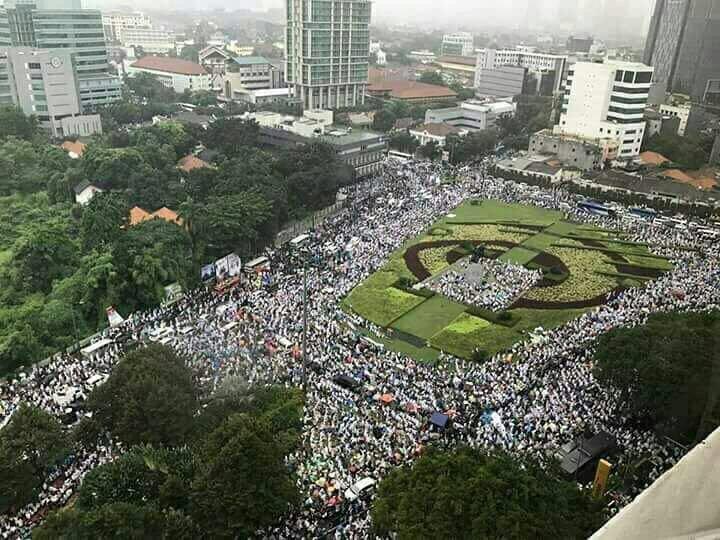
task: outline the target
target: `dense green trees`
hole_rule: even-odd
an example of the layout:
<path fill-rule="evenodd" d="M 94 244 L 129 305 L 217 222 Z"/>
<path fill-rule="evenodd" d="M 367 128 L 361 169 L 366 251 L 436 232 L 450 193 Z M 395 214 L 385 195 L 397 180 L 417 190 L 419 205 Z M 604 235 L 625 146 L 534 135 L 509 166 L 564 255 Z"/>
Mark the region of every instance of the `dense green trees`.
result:
<path fill-rule="evenodd" d="M 499 140 L 498 133 L 494 130 L 487 130 L 468 134 L 464 137 L 459 137 L 451 135 L 447 137 L 445 148 L 450 152 L 450 161 L 454 164 L 470 161 L 484 157 L 490 154 L 495 148 Z"/>
<path fill-rule="evenodd" d="M 708 314 L 661 314 L 651 316 L 645 326 L 617 329 L 601 337 L 598 342 L 594 374 L 600 383 L 616 388 L 620 393 L 625 412 L 656 427 L 660 432 L 683 438 L 701 440 L 720 423 L 720 341 L 720 313 L 715 312 Z"/>
<path fill-rule="evenodd" d="M 418 80 L 422 83 L 436 85 L 441 86 L 445 86 L 443 78 L 440 72 L 434 71 L 425 71 Z"/>
<path fill-rule="evenodd" d="M 177 281 L 187 288 L 196 284 L 199 266 L 234 251 L 248 257 L 269 244 L 285 223 L 334 203 L 338 188 L 352 182 L 352 170 L 340 161 L 331 147 L 319 143 L 292 149 L 260 149 L 258 125 L 240 120 L 220 120 L 206 130 L 173 122 L 119 131 L 111 124 L 105 134 L 89 142 L 82 159 L 73 160 L 32 131 L 32 121 L 3 108 L 0 118 L 8 117 L 9 127 L 0 135 L 0 198 L 0 240 L 0 374 L 39 360 L 73 343 L 74 339 L 106 324 L 105 309 L 112 304 L 122 315 L 153 306 L 164 299 L 163 287 Z M 167 97 L 154 80 L 141 77 L 132 84 L 131 101 L 111 105 L 130 122 L 143 120 L 153 100 Z M 183 226 L 156 220 L 129 227 L 129 209 L 137 205 L 151 212 L 165 206 L 182 214 Z M 186 173 L 177 169 L 177 162 L 201 142 L 216 152 L 213 166 Z M 75 205 L 73 188 L 86 181 L 106 190 L 85 206 Z"/>
<path fill-rule="evenodd" d="M 644 145 L 644 149 L 662 154 L 676 164 L 681 167 L 689 169 L 698 169 L 708 164 L 710 152 L 712 146 L 712 139 L 706 140 L 700 137 L 684 137 L 674 134 L 665 135 L 661 134 L 657 134 L 648 139 Z"/>
<path fill-rule="evenodd" d="M 5 105 L 0 107 L 0 140 L 10 137 L 14 137 L 30 141 L 38 134 L 39 130 L 37 118 L 33 116 L 27 117 L 19 107 Z"/>
<path fill-rule="evenodd" d="M 602 522 L 602 504 L 594 501 L 577 489 L 576 484 L 560 480 L 532 463 L 519 463 L 516 458 L 504 454 L 488 455 L 479 450 L 462 448 L 451 453 L 431 450 L 410 467 L 393 470 L 380 484 L 372 513 L 373 521 L 378 533 L 384 536 L 396 533 L 400 539 L 413 539 L 542 538 L 586 538 L 596 530 Z"/>
<path fill-rule="evenodd" d="M 88 406 L 97 422 L 111 432 L 127 445 L 146 443 L 161 445 L 178 445 L 185 441 L 192 428 L 192 420 L 197 407 L 197 398 L 191 372 L 186 366 L 183 359 L 177 356 L 172 349 L 158 345 L 153 345 L 127 354 L 122 362 L 118 364 L 108 381 L 89 395 Z"/>
<path fill-rule="evenodd" d="M 201 407 L 195 398 L 196 390 L 186 367 L 170 348 L 157 345 L 128 354 L 107 382 L 90 396 L 89 404 L 95 415 L 75 429 L 78 441 L 93 440 L 98 430 L 106 429 L 132 447 L 121 457 L 90 472 L 83 481 L 75 506 L 53 513 L 34 533 L 34 538 L 104 538 L 112 536 L 127 538 L 248 538 L 259 528 L 271 525 L 299 501 L 299 493 L 284 458 L 297 447 L 302 426 L 303 396 L 300 391 L 277 387 L 251 389 L 228 382 Z"/>
<path fill-rule="evenodd" d="M 32 498 L 34 490 L 42 484 L 48 471 L 62 460 L 68 452 L 69 444 L 63 429 L 55 418 L 40 409 L 22 404 L 14 414 L 8 425 L 0 431 L 0 494 L 0 512 L 6 512 L 9 508 L 22 506 Z"/>

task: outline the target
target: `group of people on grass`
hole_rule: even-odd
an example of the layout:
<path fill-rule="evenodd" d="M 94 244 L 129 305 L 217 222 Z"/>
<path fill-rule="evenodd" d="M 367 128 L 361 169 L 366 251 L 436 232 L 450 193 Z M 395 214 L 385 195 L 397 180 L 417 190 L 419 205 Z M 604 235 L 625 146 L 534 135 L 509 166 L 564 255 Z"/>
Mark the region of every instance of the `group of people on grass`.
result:
<path fill-rule="evenodd" d="M 430 290 L 463 304 L 483 308 L 497 312 L 508 309 L 516 300 L 541 280 L 543 276 L 542 271 L 536 270 L 530 270 L 522 266 L 494 259 L 488 259 L 482 258 L 475 261 L 469 257 L 460 261 L 436 279 L 431 280 L 427 285 Z"/>
<path fill-rule="evenodd" d="M 488 449 L 498 449 L 549 464 L 560 446 L 588 431 L 607 430 L 618 439 L 621 463 L 648 457 L 655 465 L 645 482 L 649 483 L 678 460 L 681 451 L 647 432 L 639 430 L 619 413 L 619 391 L 598 386 L 592 375 L 594 339 L 616 327 L 640 325 L 653 312 L 716 309 L 720 301 L 719 247 L 701 241 L 688 232 L 660 227 L 643 221 L 597 217 L 577 209 L 575 197 L 561 189 L 546 189 L 509 182 L 488 174 L 489 162 L 455 168 L 423 162 L 388 163 L 381 175 L 351 189 L 346 210 L 316 227 L 304 244 L 268 251 L 269 269 L 262 279 L 253 276 L 220 297 L 207 288 L 186 293 L 176 304 L 134 315 L 108 334 L 115 344 L 86 359 L 64 356 L 44 366 L 29 368 L 24 375 L 0 384 L 3 422 L 21 401 L 61 414 L 51 398 L 61 387 L 71 385 L 88 391 L 87 382 L 96 375 L 108 375 L 128 342 L 150 335 L 160 327 L 170 328 L 173 347 L 186 357 L 206 398 L 226 385 L 304 385 L 306 397 L 303 435 L 298 449 L 287 458 L 305 501 L 279 524 L 257 535 L 272 538 L 306 538 L 329 531 L 337 538 L 364 538 L 370 530 L 369 500 L 346 496 L 346 490 L 365 477 L 380 481 L 392 468 L 412 462 L 430 444 L 467 444 Z M 564 210 L 567 218 L 623 231 L 628 239 L 649 243 L 653 252 L 672 258 L 674 269 L 646 286 L 614 293 L 607 303 L 557 328 L 537 331 L 482 365 L 443 355 L 434 366 L 379 347 L 365 335 L 383 336 L 383 330 L 340 307 L 341 298 L 384 264 L 390 253 L 467 199 L 490 199 Z M 36 501 L 12 515 L 0 516 L 0 538 L 21 536 L 50 509 L 62 505 L 87 471 L 123 450 L 104 435 L 94 452 L 74 456 L 50 476 Z M 427 420 L 437 411 L 452 418 L 452 436 L 435 429 Z M 304 309 L 308 323 L 305 357 L 302 353 Z M 339 376 L 357 382 L 352 388 L 337 383 Z M 449 173 L 459 180 L 449 185 L 440 180 Z M 308 285 L 307 305 L 303 302 L 304 272 Z"/>

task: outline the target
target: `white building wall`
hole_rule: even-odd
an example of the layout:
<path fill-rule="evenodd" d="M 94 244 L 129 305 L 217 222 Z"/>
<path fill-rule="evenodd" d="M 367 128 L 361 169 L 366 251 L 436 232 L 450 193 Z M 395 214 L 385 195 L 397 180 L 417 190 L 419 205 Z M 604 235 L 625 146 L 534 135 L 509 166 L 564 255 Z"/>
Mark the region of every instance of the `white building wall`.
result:
<path fill-rule="evenodd" d="M 618 157 L 622 159 L 632 158 L 639 154 L 646 126 L 644 118 L 644 110 L 647 105 L 650 82 L 639 82 L 652 73 L 652 68 L 641 64 L 620 62 L 607 62 L 603 64 L 588 62 L 581 62 L 574 65 L 568 76 L 560 123 L 554 129 L 555 133 L 577 136 L 590 140 L 613 139 L 619 144 Z"/>
<path fill-rule="evenodd" d="M 147 73 L 153 76 L 164 85 L 178 93 L 182 93 L 186 90 L 194 91 L 205 90 L 210 90 L 211 86 L 211 74 L 193 75 L 178 74 L 143 68 L 139 68 L 130 66 L 127 68 L 128 76 L 133 76 L 138 73 Z"/>

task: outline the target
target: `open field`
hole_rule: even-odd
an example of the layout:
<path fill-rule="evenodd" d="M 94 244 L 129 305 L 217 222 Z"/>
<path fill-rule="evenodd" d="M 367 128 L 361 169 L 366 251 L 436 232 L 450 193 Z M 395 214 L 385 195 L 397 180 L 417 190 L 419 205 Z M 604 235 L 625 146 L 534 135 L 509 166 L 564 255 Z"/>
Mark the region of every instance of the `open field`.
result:
<path fill-rule="evenodd" d="M 470 360 L 476 350 L 486 354 L 495 354 L 530 336 L 539 327 L 549 329 L 570 321 L 593 307 L 604 303 L 609 293 L 625 287 L 639 286 L 673 268 L 669 260 L 652 254 L 646 245 L 629 242 L 617 233 L 585 225 L 563 221 L 561 213 L 517 204 L 510 205 L 495 201 L 468 201 L 437 221 L 423 234 L 409 240 L 390 256 L 386 264 L 353 290 L 342 303 L 345 308 L 384 328 L 387 334 L 379 338 L 390 348 L 425 361 L 435 360 L 440 350 Z M 437 275 L 471 254 L 479 246 L 485 246 L 487 256 L 542 272 L 542 280 L 521 295 L 506 311 L 492 312 L 458 302 L 427 290 L 415 291 L 413 286 Z"/>

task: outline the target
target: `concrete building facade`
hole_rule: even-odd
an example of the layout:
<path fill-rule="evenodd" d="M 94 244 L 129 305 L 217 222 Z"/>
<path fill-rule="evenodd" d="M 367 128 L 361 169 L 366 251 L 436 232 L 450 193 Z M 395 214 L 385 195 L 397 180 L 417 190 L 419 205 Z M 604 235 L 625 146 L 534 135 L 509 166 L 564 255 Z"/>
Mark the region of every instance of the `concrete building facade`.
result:
<path fill-rule="evenodd" d="M 657 0 L 650 26 L 644 54 L 644 62 L 655 67 L 655 80 L 660 83 L 664 83 L 669 92 L 678 92 L 690 95 L 693 100 L 707 103 L 720 104 L 720 35 L 720 0 Z"/>
<path fill-rule="evenodd" d="M 527 73 L 527 68 L 516 66 L 499 66 L 496 68 L 486 68 L 478 69 L 476 73 L 475 84 L 476 95 L 480 96 L 505 97 L 512 97 L 521 94 L 525 86 L 525 82 Z"/>
<path fill-rule="evenodd" d="M 172 89 L 179 94 L 187 90 L 192 92 L 202 90 L 211 90 L 211 76 L 201 65 L 182 59 L 166 57 L 146 56 L 131 64 L 126 71 L 131 78 L 139 73 L 146 73 L 152 75 L 165 86 Z"/>
<path fill-rule="evenodd" d="M 479 131 L 494 128 L 498 119 L 502 117 L 514 116 L 516 109 L 516 104 L 505 101 L 489 102 L 483 101 L 472 100 L 461 103 L 458 107 L 440 109 L 427 109 L 425 119 L 425 124 L 444 123 L 470 131 Z"/>
<path fill-rule="evenodd" d="M 73 135 L 86 136 L 103 132 L 99 115 L 83 115 L 75 72 L 73 55 L 69 52 L 54 50 L 40 50 L 27 47 L 12 47 L 0 50 L 0 75 L 4 80 L 0 79 L 0 103 L 13 104 L 22 109 L 25 114 L 37 116 L 41 126 L 49 131 L 55 138 Z"/>
<path fill-rule="evenodd" d="M 580 138 L 553 134 L 551 130 L 544 130 L 533 134 L 530 138 L 528 151 L 532 154 L 553 155 L 566 166 L 585 170 L 601 169 L 606 159 L 613 157 L 612 147 L 604 146 L 601 141 L 595 142 Z M 617 150 L 616 144 L 613 149 Z"/>
<path fill-rule="evenodd" d="M 120 34 L 129 29 L 148 29 L 152 28 L 152 23 L 150 17 L 141 12 L 135 12 L 133 13 L 103 13 L 102 20 L 104 30 L 107 41 L 120 41 Z"/>
<path fill-rule="evenodd" d="M 517 48 L 500 50 L 494 49 L 481 49 L 477 53 L 475 87 L 479 86 L 482 80 L 483 70 L 493 70 L 503 66 L 512 66 L 525 68 L 537 75 L 552 73 L 554 75 L 553 92 L 559 92 L 567 64 L 567 56 L 537 52 L 527 48 Z"/>
<path fill-rule="evenodd" d="M 0 34 L 10 33 L 10 46 L 19 47 L 29 47 L 67 52 L 72 53 L 82 109 L 89 112 L 97 106 L 117 101 L 121 96 L 121 82 L 119 78 L 109 73 L 108 56 L 101 14 L 99 11 L 81 9 L 80 0 L 37 0 L 19 3 L 6 1 L 4 16 L 0 13 L 0 27 L 4 27 L 7 19 L 7 30 L 0 30 Z"/>
<path fill-rule="evenodd" d="M 469 57 L 474 55 L 474 39 L 472 34 L 468 32 L 455 32 L 457 33 L 445 34 L 443 37 L 441 52 L 442 56 L 456 56 Z"/>
<path fill-rule="evenodd" d="M 345 0 L 341 2 L 326 0 L 288 0 L 286 10 L 286 80 L 294 89 L 295 96 L 300 99 L 306 109 L 352 107 L 364 103 L 366 87 L 368 83 L 371 7 L 371 0 Z"/>
<path fill-rule="evenodd" d="M 615 139 L 619 145 L 619 159 L 629 159 L 639 155 L 646 126 L 644 116 L 654 69 L 643 64 L 617 61 L 607 61 L 604 63 L 578 62 L 569 71 L 561 110 L 560 123 L 554 127 L 555 134 L 570 135 L 592 140 L 603 139 Z"/>
<path fill-rule="evenodd" d="M 133 28 L 125 28 L 118 31 L 117 35 L 117 39 L 124 47 L 141 47 L 144 53 L 155 54 L 166 54 L 175 49 L 175 38 L 172 33 L 151 28 L 145 28 L 135 27 Z"/>
<path fill-rule="evenodd" d="M 666 116 L 677 117 L 679 120 L 679 125 L 677 133 L 678 135 L 685 136 L 692 109 L 691 104 L 678 105 L 664 104 L 659 105 L 659 113 Z"/>

